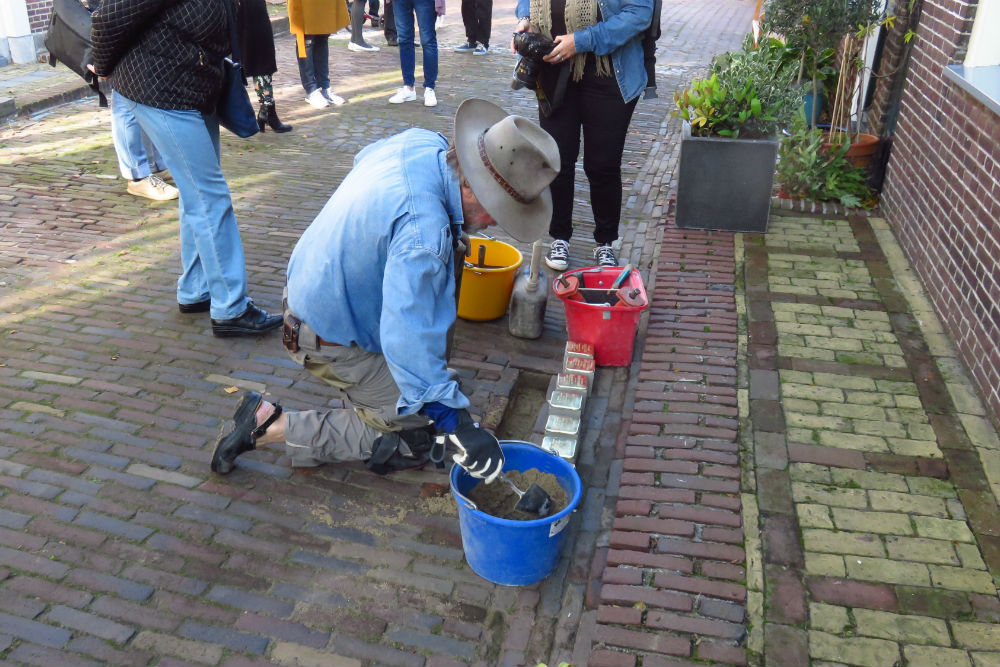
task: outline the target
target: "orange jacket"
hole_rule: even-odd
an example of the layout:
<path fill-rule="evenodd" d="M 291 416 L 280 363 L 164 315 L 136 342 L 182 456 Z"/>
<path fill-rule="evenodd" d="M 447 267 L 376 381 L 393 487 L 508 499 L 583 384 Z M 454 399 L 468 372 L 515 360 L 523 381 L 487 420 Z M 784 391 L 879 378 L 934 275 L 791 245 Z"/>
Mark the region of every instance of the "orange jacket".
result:
<path fill-rule="evenodd" d="M 287 7 L 291 33 L 296 35 L 298 57 L 305 57 L 304 36 L 308 34 L 324 35 L 333 34 L 350 24 L 350 18 L 348 8 L 344 0 L 287 0 Z"/>

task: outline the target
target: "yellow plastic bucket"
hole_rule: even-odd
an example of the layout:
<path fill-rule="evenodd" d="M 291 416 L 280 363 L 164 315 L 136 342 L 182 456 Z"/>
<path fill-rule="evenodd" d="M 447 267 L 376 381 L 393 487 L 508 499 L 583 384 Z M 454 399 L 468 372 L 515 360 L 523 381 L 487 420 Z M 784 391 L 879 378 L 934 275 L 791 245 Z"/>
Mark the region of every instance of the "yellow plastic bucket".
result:
<path fill-rule="evenodd" d="M 462 319 L 479 321 L 492 320 L 500 317 L 506 312 L 511 295 L 517 269 L 521 266 L 523 259 L 522 255 L 518 249 L 508 244 L 495 240 L 472 237 L 471 242 L 471 253 L 464 257 L 466 263 L 463 270 L 457 313 Z M 485 247 L 482 267 L 478 266 L 480 255 L 480 247 Z"/>

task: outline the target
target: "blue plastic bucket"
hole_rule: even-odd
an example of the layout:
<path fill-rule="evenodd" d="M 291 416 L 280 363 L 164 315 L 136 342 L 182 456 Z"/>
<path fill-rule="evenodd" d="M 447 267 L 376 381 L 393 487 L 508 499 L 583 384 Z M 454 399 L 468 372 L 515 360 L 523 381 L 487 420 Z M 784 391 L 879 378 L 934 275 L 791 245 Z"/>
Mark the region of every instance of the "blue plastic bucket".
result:
<path fill-rule="evenodd" d="M 560 457 L 549 453 L 532 444 L 521 441 L 500 441 L 505 457 L 504 470 L 524 471 L 534 469 L 554 475 L 570 499 L 568 505 L 556 514 L 535 520 L 523 521 L 505 519 L 482 513 L 465 494 L 482 481 L 471 476 L 459 466 L 453 466 L 451 473 L 451 491 L 457 502 L 463 546 L 467 562 L 475 573 L 493 583 L 510 586 L 531 585 L 547 577 L 555 568 L 569 521 L 581 498 L 582 488 L 580 477 L 572 465 Z M 492 483 L 504 483 L 498 480 Z"/>

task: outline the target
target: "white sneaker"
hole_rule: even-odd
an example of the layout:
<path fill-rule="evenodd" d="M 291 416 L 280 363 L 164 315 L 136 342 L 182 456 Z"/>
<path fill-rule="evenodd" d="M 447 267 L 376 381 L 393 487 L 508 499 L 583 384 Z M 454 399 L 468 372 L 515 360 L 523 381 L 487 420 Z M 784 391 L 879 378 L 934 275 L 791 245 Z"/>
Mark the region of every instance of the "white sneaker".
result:
<path fill-rule="evenodd" d="M 127 192 L 134 195 L 144 197 L 158 201 L 163 201 L 175 199 L 179 196 L 179 192 L 177 188 L 167 183 L 154 173 L 138 181 L 130 181 L 127 185 Z"/>
<path fill-rule="evenodd" d="M 366 44 L 357 44 L 353 42 L 349 42 L 348 46 L 349 50 L 359 52 L 376 52 L 380 50 L 380 48 L 376 46 L 365 43 Z"/>
<path fill-rule="evenodd" d="M 433 88 L 425 88 L 424 93 L 424 105 L 427 107 L 433 107 L 437 105 L 437 99 L 435 91 Z"/>
<path fill-rule="evenodd" d="M 481 45 L 475 48 L 472 55 L 484 55 L 488 54 L 489 50 L 487 46 Z"/>
<path fill-rule="evenodd" d="M 609 267 L 618 266 L 618 261 L 611 244 L 597 244 L 594 249 L 593 254 L 598 266 L 605 267 Z"/>
<path fill-rule="evenodd" d="M 559 239 L 554 239 L 550 244 L 550 248 L 544 259 L 547 266 L 556 271 L 563 271 L 568 268 L 569 250 L 569 242 Z"/>
<path fill-rule="evenodd" d="M 315 108 L 324 108 L 329 106 L 329 102 L 323 94 L 322 90 L 316 89 L 307 95 L 305 101 Z"/>
<path fill-rule="evenodd" d="M 343 105 L 345 103 L 345 99 L 339 96 L 332 92 L 331 88 L 322 89 L 322 94 L 325 99 L 331 104 L 337 106 Z"/>
<path fill-rule="evenodd" d="M 416 93 L 413 87 L 402 86 L 397 91 L 388 101 L 393 104 L 400 104 L 402 103 L 416 100 Z"/>

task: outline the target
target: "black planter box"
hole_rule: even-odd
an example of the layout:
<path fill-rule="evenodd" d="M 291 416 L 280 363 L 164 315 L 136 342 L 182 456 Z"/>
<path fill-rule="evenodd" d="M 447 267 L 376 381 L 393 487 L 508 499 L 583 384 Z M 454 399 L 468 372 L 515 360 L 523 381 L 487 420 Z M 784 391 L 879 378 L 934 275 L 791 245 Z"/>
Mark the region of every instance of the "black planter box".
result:
<path fill-rule="evenodd" d="M 685 121 L 681 144 L 676 211 L 676 225 L 681 228 L 721 230 L 737 232 L 764 233 L 767 229 L 778 145 L 778 139 L 734 139 L 718 137 L 693 137 L 690 132 L 690 125 Z"/>

